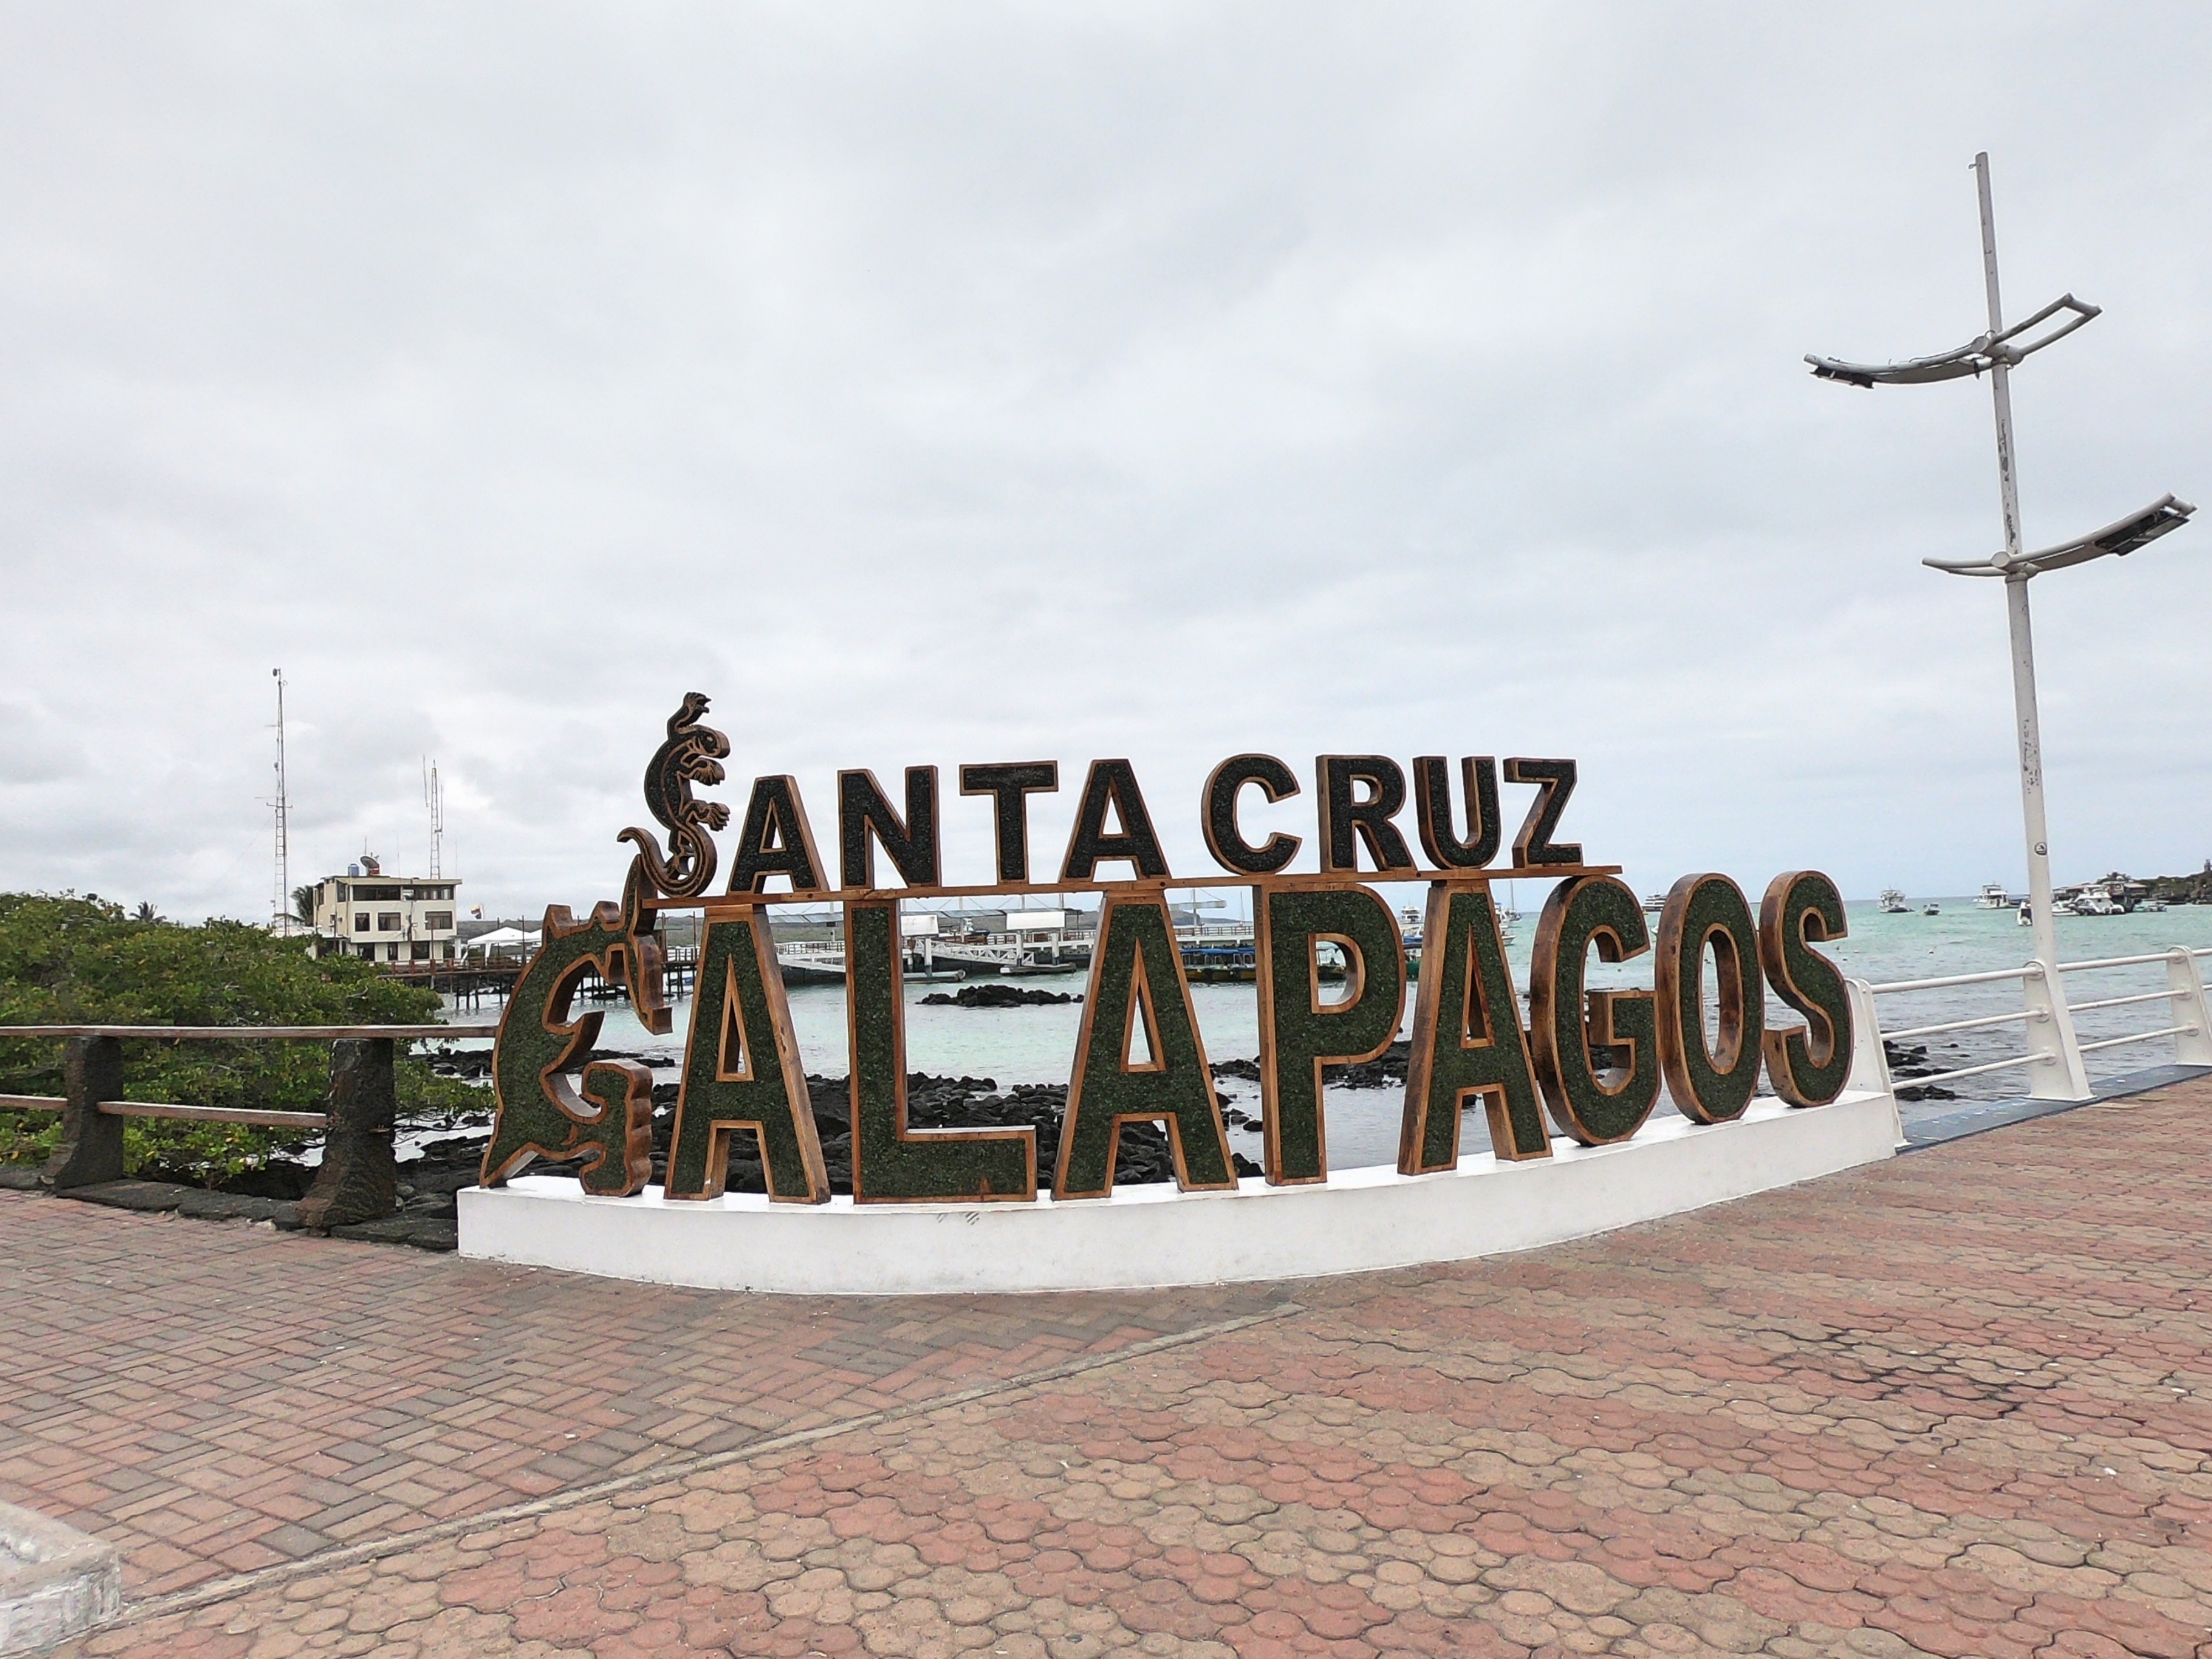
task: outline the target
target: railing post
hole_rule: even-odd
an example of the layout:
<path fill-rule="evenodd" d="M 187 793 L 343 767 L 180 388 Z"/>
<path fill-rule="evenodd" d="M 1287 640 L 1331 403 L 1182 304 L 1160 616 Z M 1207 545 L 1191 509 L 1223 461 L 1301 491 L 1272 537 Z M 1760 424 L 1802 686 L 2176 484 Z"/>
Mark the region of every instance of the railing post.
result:
<path fill-rule="evenodd" d="M 2209 1006 L 2205 986 L 2193 951 L 2185 947 L 2176 947 L 2167 954 L 2167 973 L 2171 996 L 2169 1024 L 2186 1028 L 2176 1036 L 2176 1060 L 2178 1064 L 2212 1066 L 2212 1006 Z"/>
<path fill-rule="evenodd" d="M 298 1216 L 302 1226 L 321 1230 L 379 1218 L 392 1214 L 396 1207 L 397 1183 L 394 1145 L 396 1101 L 394 1043 L 391 1038 L 339 1039 L 333 1042 L 326 1127 L 322 1163 L 310 1192 L 298 1202 Z"/>
<path fill-rule="evenodd" d="M 2023 983 L 2027 1012 L 2027 1030 L 2032 1062 L 2029 1070 L 2030 1095 L 2034 1099 L 2083 1102 L 2092 1097 L 2062 978 L 2051 966 L 2032 960 Z"/>
<path fill-rule="evenodd" d="M 1847 1091 L 1878 1093 L 1887 1100 L 1893 1118 L 1893 1146 L 1902 1146 L 1907 1144 L 1880 1025 L 1875 996 L 1869 981 L 1854 978 L 1846 980 L 1853 1024 L 1851 1069 L 1845 1085 Z"/>
<path fill-rule="evenodd" d="M 66 1103 L 60 1140 L 40 1175 L 42 1184 L 58 1192 L 119 1180 L 125 1176 L 124 1145 L 125 1119 L 99 1112 L 99 1103 L 123 1097 L 122 1051 L 119 1040 L 110 1036 L 67 1039 L 64 1062 Z"/>

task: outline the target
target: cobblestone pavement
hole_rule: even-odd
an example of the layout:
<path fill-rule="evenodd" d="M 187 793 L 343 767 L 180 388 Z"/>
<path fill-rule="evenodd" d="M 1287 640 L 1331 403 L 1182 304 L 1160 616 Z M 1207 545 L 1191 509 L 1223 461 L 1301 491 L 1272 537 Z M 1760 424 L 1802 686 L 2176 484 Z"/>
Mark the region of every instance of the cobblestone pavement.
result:
<path fill-rule="evenodd" d="M 1808 1186 L 1522 1258 L 1297 1286 L 1299 1310 L 848 1431 L 611 1492 L 574 1486 L 519 1515 L 254 1577 L 216 1602 L 118 1626 L 65 1653 L 214 1656 L 730 1653 L 1036 1656 L 1461 1654 L 2105 1656 L 2212 1654 L 2212 1365 L 2203 1265 L 2212 1252 L 2212 1177 L 2197 1138 L 2212 1107 L 2211 1080 L 2021 1126 Z M 595 1287 L 546 1275 L 543 1295 L 602 1310 Z M 1019 1318 L 1025 1303 L 958 1304 L 962 1318 Z M 557 1355 L 544 1383 L 553 1412 L 568 1388 Z M 765 1304 L 731 1299 L 731 1318 L 752 1331 Z M 919 1303 L 904 1310 L 923 1326 L 951 1314 Z M 1185 1328 L 1231 1317 L 1214 1303 Z"/>
<path fill-rule="evenodd" d="M 0 1192 L 0 1309 L 5 1309 L 0 1394 L 0 1496 L 112 1540 L 125 1552 L 126 1595 L 149 1595 L 527 1500 L 597 1480 L 932 1398 L 1219 1321 L 1282 1298 L 1265 1286 L 1182 1298 L 1117 1295 L 916 1305 L 902 1299 L 795 1301 L 656 1287 L 441 1257 L 386 1247 Z"/>

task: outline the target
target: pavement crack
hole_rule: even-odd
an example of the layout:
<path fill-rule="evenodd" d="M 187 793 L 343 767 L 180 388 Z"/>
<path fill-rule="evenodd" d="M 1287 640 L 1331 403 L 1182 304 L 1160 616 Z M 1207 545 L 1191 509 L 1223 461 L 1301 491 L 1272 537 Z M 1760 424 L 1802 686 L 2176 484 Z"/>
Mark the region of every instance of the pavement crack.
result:
<path fill-rule="evenodd" d="M 805 1429 L 783 1431 L 716 1452 L 685 1456 L 516 1504 L 356 1544 L 339 1547 L 126 1605 L 111 1628 L 196 1609 L 278 1583 L 358 1565 L 445 1540 L 538 1517 L 629 1491 L 653 1486 L 848 1434 L 1051 1383 L 1304 1313 L 1304 1304 L 1287 1301 L 1255 1312 L 1162 1335 L 1112 1351 L 1091 1354 L 942 1395 L 878 1409 Z"/>

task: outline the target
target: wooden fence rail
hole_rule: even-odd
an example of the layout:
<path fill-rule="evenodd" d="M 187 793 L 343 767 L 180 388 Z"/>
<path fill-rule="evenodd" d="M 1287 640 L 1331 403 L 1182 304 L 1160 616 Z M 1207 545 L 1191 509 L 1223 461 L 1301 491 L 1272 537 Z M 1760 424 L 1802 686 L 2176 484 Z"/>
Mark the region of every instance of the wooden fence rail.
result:
<path fill-rule="evenodd" d="M 301 1225 L 323 1230 L 393 1214 L 397 1206 L 395 1045 L 402 1041 L 489 1039 L 491 1034 L 437 1025 L 256 1027 L 54 1024 L 0 1026 L 0 1038 L 64 1038 L 64 1097 L 0 1095 L 0 1109 L 60 1111 L 62 1137 L 40 1174 L 40 1184 L 58 1193 L 124 1179 L 124 1124 L 130 1117 L 209 1121 L 324 1131 L 323 1157 L 313 1183 L 297 1207 Z M 326 1041 L 331 1044 L 331 1084 L 325 1112 L 300 1112 L 123 1100 L 122 1042 L 133 1038 L 167 1041 Z"/>

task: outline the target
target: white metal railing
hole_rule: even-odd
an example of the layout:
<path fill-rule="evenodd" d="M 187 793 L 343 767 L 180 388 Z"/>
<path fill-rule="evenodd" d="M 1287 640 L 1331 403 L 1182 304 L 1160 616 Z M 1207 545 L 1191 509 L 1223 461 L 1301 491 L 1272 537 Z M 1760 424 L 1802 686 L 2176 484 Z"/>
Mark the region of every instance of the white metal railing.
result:
<path fill-rule="evenodd" d="M 2037 961 L 2012 969 L 1873 984 L 1863 980 L 1850 980 L 1856 1030 L 1850 1088 L 1897 1097 L 1884 1042 L 2022 1024 L 2027 1052 L 2002 1059 L 1922 1073 L 1905 1080 L 1910 1087 L 1929 1087 L 1978 1076 L 2027 1067 L 2031 1097 L 2065 1101 L 2087 1100 L 2092 1096 L 2081 1055 L 2171 1038 L 2178 1064 L 2212 1066 L 2212 1017 L 2199 960 L 2212 956 L 2212 949 L 2179 947 L 2165 951 L 2057 963 L 2055 975 Z M 1883 1031 L 1877 998 L 2017 981 L 2022 987 L 2022 1007 L 2001 1013 L 1948 1019 Z M 2065 995 L 2063 975 L 2165 964 L 2167 988 L 2070 1002 Z M 2154 1029 L 2083 1042 L 2075 1035 L 2075 1014 L 2165 1003 L 2168 1022 Z"/>

